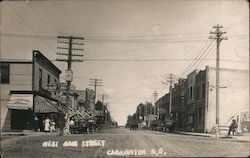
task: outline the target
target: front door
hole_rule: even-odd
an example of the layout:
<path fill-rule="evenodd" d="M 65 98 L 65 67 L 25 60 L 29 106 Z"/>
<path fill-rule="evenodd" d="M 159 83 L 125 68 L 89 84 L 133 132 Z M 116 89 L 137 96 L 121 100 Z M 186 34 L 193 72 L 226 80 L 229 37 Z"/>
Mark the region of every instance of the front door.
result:
<path fill-rule="evenodd" d="M 20 110 L 12 109 L 11 112 L 11 129 L 15 129 L 24 130 L 24 129 L 28 130 L 33 129 L 33 118 L 32 111 L 30 110 Z"/>

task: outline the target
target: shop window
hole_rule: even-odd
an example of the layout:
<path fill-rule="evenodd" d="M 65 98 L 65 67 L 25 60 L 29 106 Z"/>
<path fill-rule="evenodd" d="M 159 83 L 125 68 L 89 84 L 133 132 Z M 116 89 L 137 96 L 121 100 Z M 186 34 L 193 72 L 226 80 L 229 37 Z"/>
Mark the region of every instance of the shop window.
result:
<path fill-rule="evenodd" d="M 10 80 L 10 66 L 8 65 L 1 65 L 1 72 L 0 70 L 1 74 L 1 81 L 0 79 L 1 82 L 0 83 L 3 84 L 9 84 Z"/>

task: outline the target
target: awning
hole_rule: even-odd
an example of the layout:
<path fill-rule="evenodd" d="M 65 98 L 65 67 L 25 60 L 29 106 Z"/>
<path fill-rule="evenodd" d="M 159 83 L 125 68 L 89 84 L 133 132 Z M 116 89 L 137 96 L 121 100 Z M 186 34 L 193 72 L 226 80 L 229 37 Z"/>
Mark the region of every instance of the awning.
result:
<path fill-rule="evenodd" d="M 7 102 L 7 107 L 10 109 L 18 109 L 22 110 L 33 109 L 33 94 L 12 94 L 10 98 L 8 104 Z"/>
<path fill-rule="evenodd" d="M 50 113 L 55 112 L 57 113 L 62 111 L 58 106 L 57 108 L 56 102 L 50 100 L 40 96 L 36 96 L 34 100 L 35 103 L 34 110 L 35 113 Z"/>

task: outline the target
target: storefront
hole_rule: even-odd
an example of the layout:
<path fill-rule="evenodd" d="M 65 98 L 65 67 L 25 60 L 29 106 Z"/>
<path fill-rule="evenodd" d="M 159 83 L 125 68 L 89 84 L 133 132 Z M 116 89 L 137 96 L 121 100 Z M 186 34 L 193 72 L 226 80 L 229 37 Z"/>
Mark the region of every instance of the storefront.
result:
<path fill-rule="evenodd" d="M 63 124 L 63 118 L 65 114 L 63 110 L 59 106 L 57 101 L 56 100 L 35 94 L 31 93 L 33 94 L 11 94 L 11 96 L 7 104 L 7 106 L 11 112 L 11 130 L 30 130 L 34 129 L 34 119 L 35 115 L 38 118 L 39 128 L 42 132 L 43 130 L 43 122 L 46 118 L 53 119 L 56 123 L 57 128 L 58 127 Z"/>
<path fill-rule="evenodd" d="M 34 115 L 38 118 L 39 128 L 42 132 L 44 128 L 43 121 L 47 118 L 48 118 L 56 123 L 56 127 L 61 127 L 59 126 L 63 125 L 64 120 L 63 118 L 65 114 L 63 110 L 59 107 L 58 102 L 49 99 L 38 95 L 37 94 L 34 98 Z"/>
<path fill-rule="evenodd" d="M 33 127 L 33 94 L 12 94 L 7 104 L 7 106 L 11 112 L 11 129 L 18 130 L 28 129 L 32 129 Z"/>

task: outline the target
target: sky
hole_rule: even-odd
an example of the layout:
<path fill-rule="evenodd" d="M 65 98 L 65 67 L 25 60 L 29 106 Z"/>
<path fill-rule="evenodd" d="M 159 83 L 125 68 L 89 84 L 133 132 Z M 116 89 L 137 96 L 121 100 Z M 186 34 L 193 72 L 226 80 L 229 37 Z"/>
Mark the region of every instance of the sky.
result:
<path fill-rule="evenodd" d="M 99 0 L 43 1 L 4 1 L 0 3 L 1 32 L 0 41 L 0 59 L 7 59 L 32 60 L 32 50 L 39 50 L 57 66 L 62 70 L 61 81 L 64 81 L 64 71 L 66 67 L 66 63 L 55 61 L 59 56 L 55 54 L 62 51 L 56 48 L 63 45 L 57 43 L 57 35 L 70 35 L 84 37 L 83 52 L 78 51 L 73 53 L 82 53 L 84 62 L 74 62 L 72 67 L 74 72 L 73 84 L 79 89 L 93 88 L 88 85 L 89 79 L 99 78 L 103 81 L 102 87 L 97 88 L 98 99 L 101 99 L 101 94 L 105 94 L 105 100 L 111 113 L 112 118 L 121 125 L 125 125 L 127 116 L 135 112 L 136 106 L 147 101 L 153 102 L 153 92 L 157 90 L 159 98 L 168 92 L 169 86 L 162 83 L 171 72 L 178 78 L 184 78 L 195 69 L 204 70 L 206 65 L 215 66 L 216 51 L 215 41 L 208 39 L 210 31 L 214 31 L 213 25 L 218 24 L 223 25 L 222 31 L 227 31 L 224 35 L 229 40 L 223 40 L 220 45 L 220 67 L 227 68 L 249 70 L 249 6 L 248 1 L 240 0 L 236 1 L 230 0 L 205 0 L 201 1 L 197 0 L 125 0 Z"/>

